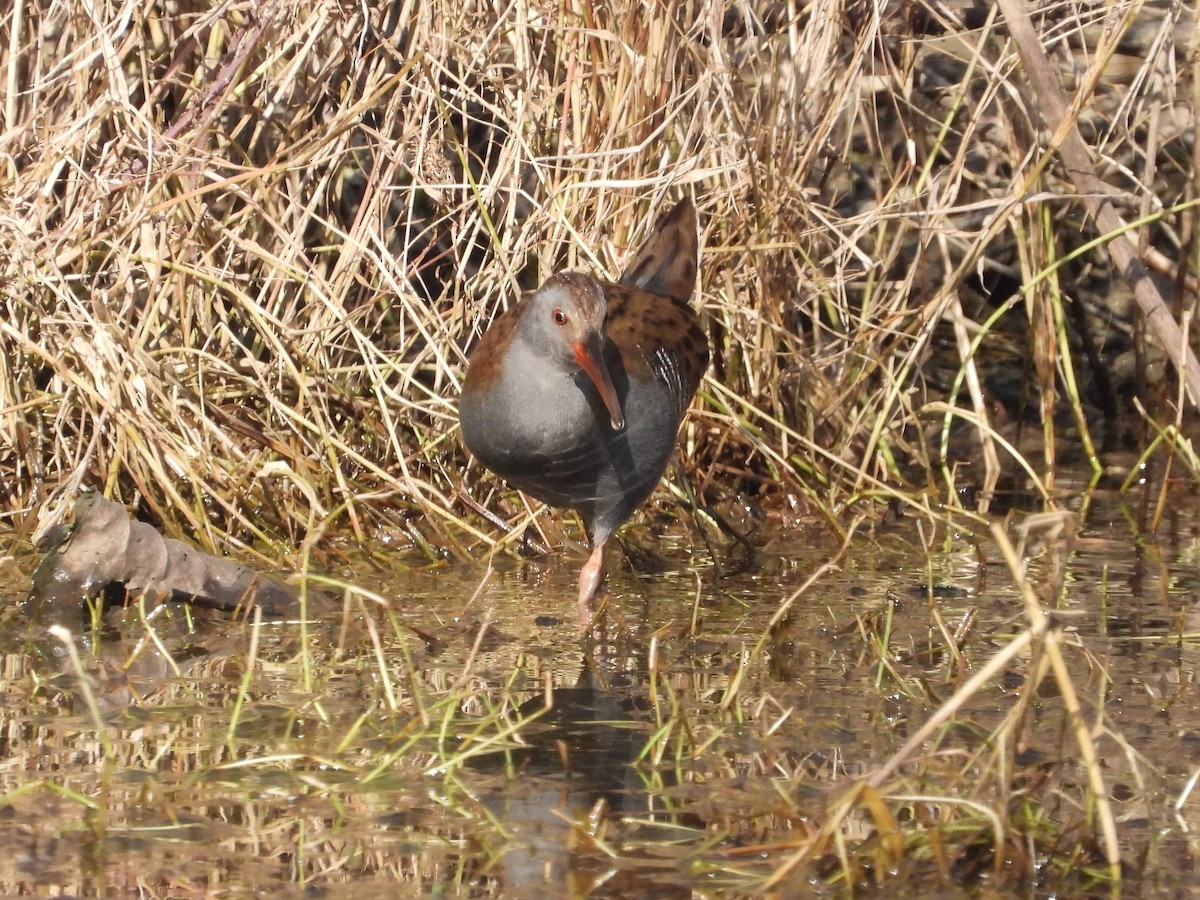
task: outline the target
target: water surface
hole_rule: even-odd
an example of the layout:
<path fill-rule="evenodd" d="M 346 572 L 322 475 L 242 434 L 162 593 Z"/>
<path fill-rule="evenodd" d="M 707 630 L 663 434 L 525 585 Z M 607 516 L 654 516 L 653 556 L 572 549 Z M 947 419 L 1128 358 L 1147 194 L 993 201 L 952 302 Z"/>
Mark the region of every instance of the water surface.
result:
<path fill-rule="evenodd" d="M 0 865 L 3 892 L 319 895 L 347 884 L 369 896 L 406 892 L 518 896 L 703 896 L 750 891 L 775 874 L 791 893 L 844 883 L 846 859 L 860 890 L 1083 892 L 1099 862 L 1086 776 L 1056 682 L 1041 681 L 1017 727 L 1012 724 L 1037 660 L 1022 653 L 980 690 L 884 788 L 885 807 L 901 829 L 904 850 L 876 873 L 859 858 L 886 834 L 876 813 L 861 805 L 837 826 L 843 849 L 801 866 L 794 858 L 858 781 L 882 767 L 964 682 L 1026 626 L 1024 602 L 995 545 L 977 524 L 953 528 L 904 519 L 855 539 L 836 567 L 793 596 L 840 548 L 826 536 L 776 529 L 753 557 L 721 543 L 722 576 L 699 540 L 681 530 L 657 541 L 631 528 L 629 561 L 613 556 L 606 610 L 596 625 L 581 631 L 573 597 L 580 554 L 389 572 L 370 567 L 336 574 L 385 602 L 351 596 L 337 621 L 240 623 L 167 609 L 146 625 L 133 612 L 112 613 L 79 652 L 96 704 L 91 708 L 60 642 L 11 618 L 3 646 L 1 762 L 6 799 L 0 825 L 10 853 Z M 1078 502 L 1074 533 L 1048 534 L 1030 547 L 1029 583 L 1064 629 L 1064 654 L 1098 757 L 1129 881 L 1139 894 L 1174 894 L 1194 880 L 1194 832 L 1200 821 L 1192 780 L 1199 771 L 1196 503 L 1181 495 L 1157 536 L 1139 528 L 1140 497 L 1105 492 Z M 1 587 L 11 603 L 26 589 L 33 559 L 6 563 Z M 1002 865 L 995 869 L 995 820 L 1021 827 L 1020 841 L 1001 833 Z"/>

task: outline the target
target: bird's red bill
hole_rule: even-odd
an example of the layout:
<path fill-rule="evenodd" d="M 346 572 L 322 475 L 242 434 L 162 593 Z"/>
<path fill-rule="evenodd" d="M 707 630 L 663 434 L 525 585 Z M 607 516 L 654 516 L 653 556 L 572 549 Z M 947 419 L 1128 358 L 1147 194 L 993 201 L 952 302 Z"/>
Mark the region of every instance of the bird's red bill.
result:
<path fill-rule="evenodd" d="M 624 415 L 619 402 L 615 388 L 603 359 L 603 349 L 598 335 L 591 335 L 583 341 L 576 342 L 571 344 L 577 362 L 593 382 L 610 416 L 612 426 L 614 430 L 623 429 L 625 424 Z"/>

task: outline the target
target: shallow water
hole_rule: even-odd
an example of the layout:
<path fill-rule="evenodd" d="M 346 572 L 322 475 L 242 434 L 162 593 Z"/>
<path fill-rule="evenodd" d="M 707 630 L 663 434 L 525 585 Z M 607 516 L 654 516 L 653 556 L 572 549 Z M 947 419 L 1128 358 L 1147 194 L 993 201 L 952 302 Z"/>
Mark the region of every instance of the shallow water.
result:
<path fill-rule="evenodd" d="M 319 623 L 238 624 L 165 610 L 147 626 L 132 616 L 95 635 L 81 661 L 97 702 L 92 712 L 59 643 L 12 620 L 3 644 L 0 832 L 11 852 L 0 865 L 0 892 L 319 895 L 349 884 L 364 896 L 422 893 L 521 896 L 703 896 L 748 891 L 785 867 L 854 783 L 883 765 L 965 680 L 1025 627 L 1024 602 L 997 550 L 981 531 L 934 529 L 911 520 L 855 539 L 840 565 L 824 574 L 772 625 L 780 606 L 839 550 L 831 541 L 778 535 L 750 562 L 723 548 L 743 571 L 715 580 L 713 563 L 686 534 L 655 542 L 660 559 L 613 560 L 606 611 L 597 626 L 581 632 L 573 596 L 579 555 L 384 574 L 366 569 L 339 575 L 385 601 L 349 599 L 345 619 Z M 1182 495 L 1156 538 L 1138 532 L 1140 497 L 1107 493 L 1086 498 L 1074 536 L 1044 536 L 1030 554 L 1029 579 L 1043 606 L 1061 616 L 1072 686 L 1079 693 L 1117 825 L 1126 878 L 1139 894 L 1174 894 L 1193 882 L 1200 808 L 1189 781 L 1200 771 L 1197 505 Z M 991 739 L 1017 705 L 1033 663 L 1019 655 L 976 695 L 884 792 L 907 848 L 874 875 L 851 863 L 858 889 L 1079 894 L 1100 857 L 1051 866 L 1056 850 L 1093 848 L 1085 776 L 1055 681 L 1042 681 L 1020 728 Z M 779 881 L 784 892 L 817 890 L 840 875 L 836 856 L 796 868 Z M 848 854 L 880 840 L 880 818 L 860 807 L 837 830 Z M 1002 812 L 1028 829 L 993 870 L 994 831 L 975 806 Z M 26 589 L 32 559 L 6 564 L 0 590 L 14 600 Z M 976 851 L 951 844 L 955 826 L 979 831 Z M 1028 847 L 1030 875 L 1020 875 L 1019 846 Z"/>

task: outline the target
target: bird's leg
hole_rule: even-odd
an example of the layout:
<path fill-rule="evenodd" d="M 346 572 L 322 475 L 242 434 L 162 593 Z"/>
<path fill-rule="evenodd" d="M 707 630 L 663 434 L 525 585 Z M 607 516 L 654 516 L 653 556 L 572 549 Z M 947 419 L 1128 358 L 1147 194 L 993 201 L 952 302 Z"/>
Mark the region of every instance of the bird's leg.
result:
<path fill-rule="evenodd" d="M 604 560 L 604 541 L 595 544 L 588 559 L 582 567 L 579 580 L 579 602 L 580 606 L 589 604 L 595 596 L 604 578 L 605 573 Z"/>

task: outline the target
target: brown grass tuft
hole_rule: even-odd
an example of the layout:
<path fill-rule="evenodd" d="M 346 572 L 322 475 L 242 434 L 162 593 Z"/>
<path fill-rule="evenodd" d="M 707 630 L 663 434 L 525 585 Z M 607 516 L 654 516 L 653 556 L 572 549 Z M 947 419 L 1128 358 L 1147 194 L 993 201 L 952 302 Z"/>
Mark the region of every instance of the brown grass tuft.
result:
<path fill-rule="evenodd" d="M 0 24 L 0 67 L 6 86 L 0 131 L 0 343 L 0 478 L 5 515 L 29 534 L 48 526 L 82 484 L 104 489 L 175 531 L 294 564 L 299 548 L 328 534 L 401 537 L 435 558 L 498 537 L 454 503 L 465 465 L 453 414 L 466 346 L 515 295 L 563 265 L 614 273 L 656 212 L 680 192 L 695 194 L 704 221 L 703 306 L 715 360 L 683 439 L 688 470 L 705 503 L 781 492 L 799 497 L 836 529 L 862 501 L 902 499 L 926 509 L 960 502 L 964 483 L 983 488 L 969 505 L 984 509 L 1003 480 L 1049 494 L 1057 470 L 1086 437 L 1103 451 L 1140 447 L 1139 429 L 1126 424 L 1136 397 L 1162 425 L 1179 424 L 1182 401 L 1131 311 L 1130 290 L 1114 275 L 1102 240 L 1056 153 L 1053 130 L 994 9 L 963 3 L 872 8 L 858 3 L 809 5 L 382 3 L 363 6 L 307 0 L 139 5 L 22 0 Z M 1031 22 L 1070 104 L 1066 114 L 1136 243 L 1137 255 L 1183 298 L 1194 234 L 1188 33 L 1177 8 L 1116 3 L 1049 7 Z"/>

